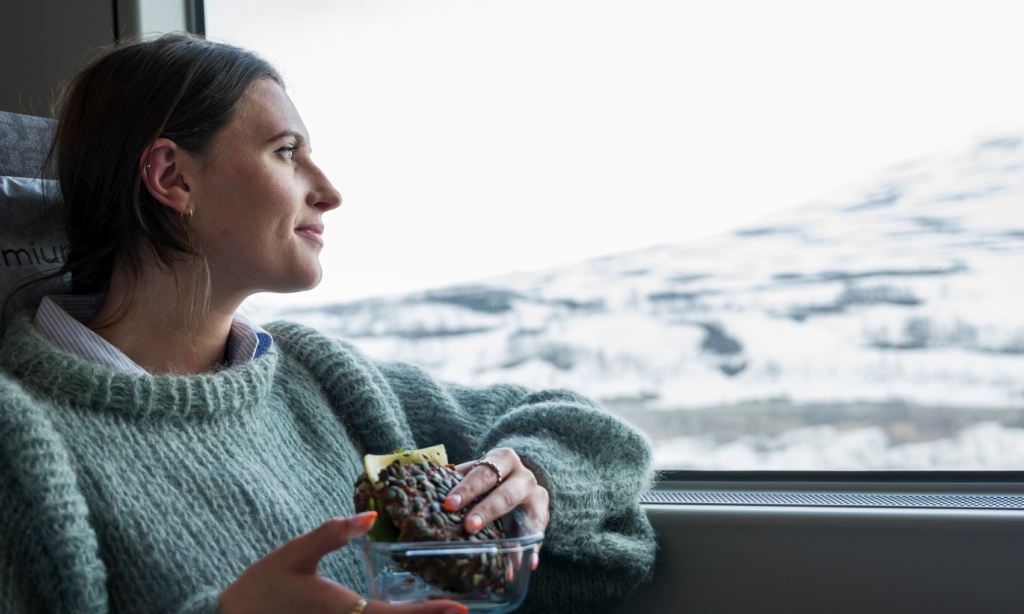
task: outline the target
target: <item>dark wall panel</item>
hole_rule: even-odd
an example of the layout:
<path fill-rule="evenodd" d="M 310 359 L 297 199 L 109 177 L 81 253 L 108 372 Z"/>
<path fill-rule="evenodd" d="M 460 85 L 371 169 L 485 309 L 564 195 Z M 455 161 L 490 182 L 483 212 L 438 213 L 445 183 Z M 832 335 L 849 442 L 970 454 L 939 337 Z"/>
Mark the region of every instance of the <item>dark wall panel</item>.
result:
<path fill-rule="evenodd" d="M 46 117 L 50 116 L 50 106 L 60 81 L 91 57 L 91 52 L 114 42 L 114 4 L 112 0 L 1 0 L 0 9 L 0 110 Z"/>
<path fill-rule="evenodd" d="M 660 549 L 653 582 L 610 610 L 612 614 L 632 612 L 677 612 L 685 614 L 851 614 L 960 613 L 1019 614 L 1024 611 L 1024 511 L 764 507 L 744 506 L 689 506 L 647 505 L 648 515 L 659 536 Z"/>

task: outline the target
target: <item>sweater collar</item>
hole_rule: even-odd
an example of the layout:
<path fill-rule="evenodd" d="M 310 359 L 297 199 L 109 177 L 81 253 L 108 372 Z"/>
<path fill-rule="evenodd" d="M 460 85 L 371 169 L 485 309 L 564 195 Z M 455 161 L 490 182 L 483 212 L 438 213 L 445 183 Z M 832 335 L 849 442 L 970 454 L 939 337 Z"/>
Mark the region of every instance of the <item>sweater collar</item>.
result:
<path fill-rule="evenodd" d="M 262 405 L 269 393 L 277 360 L 277 351 L 273 348 L 262 357 L 242 365 L 212 373 L 188 376 L 153 376 L 124 373 L 89 361 L 55 347 L 32 325 L 30 312 L 22 312 L 12 320 L 0 347 L 0 366 L 27 389 L 58 404 L 107 412 L 131 419 L 202 421 L 253 410 Z"/>

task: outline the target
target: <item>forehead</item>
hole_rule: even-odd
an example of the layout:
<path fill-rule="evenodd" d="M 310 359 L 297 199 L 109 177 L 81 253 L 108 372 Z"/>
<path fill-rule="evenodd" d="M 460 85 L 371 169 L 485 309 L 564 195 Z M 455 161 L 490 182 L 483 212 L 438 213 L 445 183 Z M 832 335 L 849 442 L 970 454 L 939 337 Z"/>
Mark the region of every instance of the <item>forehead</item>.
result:
<path fill-rule="evenodd" d="M 261 79 L 250 87 L 240 103 L 239 112 L 226 129 L 235 138 L 241 137 L 245 140 L 266 142 L 274 136 L 290 129 L 308 137 L 306 129 L 294 105 L 283 89 L 271 79 Z"/>

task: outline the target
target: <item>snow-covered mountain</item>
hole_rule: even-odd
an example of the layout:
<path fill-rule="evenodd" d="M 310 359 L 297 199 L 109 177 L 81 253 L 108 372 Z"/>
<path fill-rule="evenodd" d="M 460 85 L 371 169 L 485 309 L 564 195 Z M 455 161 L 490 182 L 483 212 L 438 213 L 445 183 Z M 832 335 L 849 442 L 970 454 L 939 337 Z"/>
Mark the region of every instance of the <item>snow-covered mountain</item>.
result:
<path fill-rule="evenodd" d="M 287 316 L 352 339 L 373 356 L 419 364 L 443 378 L 474 384 L 513 380 L 534 387 L 568 387 L 612 403 L 667 409 L 694 408 L 756 402 L 823 403 L 886 402 L 961 408 L 1024 408 L 1024 138 L 1010 136 L 976 142 L 966 151 L 909 162 L 802 207 L 710 239 L 609 256 L 540 272 L 517 274 L 390 299 L 375 299 L 290 312 Z"/>

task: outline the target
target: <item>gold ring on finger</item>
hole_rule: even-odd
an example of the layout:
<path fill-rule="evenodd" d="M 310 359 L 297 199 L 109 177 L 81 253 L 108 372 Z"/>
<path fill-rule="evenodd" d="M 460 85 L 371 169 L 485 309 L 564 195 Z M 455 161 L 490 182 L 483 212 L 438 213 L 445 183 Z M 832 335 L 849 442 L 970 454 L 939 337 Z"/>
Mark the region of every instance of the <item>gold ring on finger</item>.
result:
<path fill-rule="evenodd" d="M 492 462 L 483 458 L 475 461 L 471 467 L 471 470 L 476 467 L 480 465 L 485 465 L 492 469 L 496 473 L 497 477 L 497 481 L 496 486 L 501 484 L 503 480 L 502 471 Z"/>
<path fill-rule="evenodd" d="M 368 603 L 366 599 L 360 598 L 353 606 L 349 614 L 363 614 L 364 610 Z"/>

